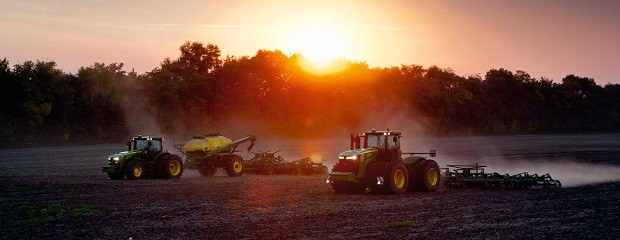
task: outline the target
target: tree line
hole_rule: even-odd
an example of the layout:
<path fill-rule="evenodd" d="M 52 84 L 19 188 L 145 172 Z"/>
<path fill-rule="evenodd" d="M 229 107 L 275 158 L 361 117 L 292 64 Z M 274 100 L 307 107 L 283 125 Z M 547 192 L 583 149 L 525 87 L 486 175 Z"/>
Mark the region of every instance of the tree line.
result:
<path fill-rule="evenodd" d="M 183 135 L 222 131 L 251 125 L 275 136 L 294 137 L 322 137 L 334 132 L 360 131 L 370 123 L 384 127 L 382 123 L 396 115 L 420 125 L 431 135 L 543 134 L 552 133 L 599 133 L 620 131 L 620 84 L 597 85 L 592 78 L 568 75 L 560 83 L 544 78 L 537 79 L 522 71 L 513 72 L 505 69 L 491 69 L 483 75 L 459 76 L 448 68 L 403 65 L 399 67 L 371 68 L 366 63 L 338 59 L 333 64 L 340 67 L 338 71 L 318 74 L 303 68 L 304 57 L 298 54 L 288 56 L 279 51 L 260 50 L 254 56 L 222 57 L 217 45 L 195 42 L 187 42 L 180 47 L 180 56 L 174 59 L 166 58 L 154 70 L 141 74 L 123 70 L 123 63 L 99 64 L 81 68 L 75 73 L 67 73 L 57 68 L 55 62 L 29 61 L 11 66 L 6 58 L 0 62 L 0 148 L 47 144 L 111 142 L 122 141 L 131 135 L 146 132 L 173 135 Z M 400 126 L 386 126 L 396 129 Z"/>

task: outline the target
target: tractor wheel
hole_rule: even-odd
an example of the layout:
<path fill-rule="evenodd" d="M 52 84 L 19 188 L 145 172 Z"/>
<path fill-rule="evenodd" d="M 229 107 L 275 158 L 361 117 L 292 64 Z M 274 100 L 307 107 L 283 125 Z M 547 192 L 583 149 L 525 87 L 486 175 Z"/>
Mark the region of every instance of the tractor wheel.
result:
<path fill-rule="evenodd" d="M 438 164 L 432 160 L 427 160 L 416 163 L 408 169 L 413 169 L 413 175 L 410 180 L 410 190 L 427 191 L 425 192 L 433 191 L 437 190 L 440 182 L 440 172 Z"/>
<path fill-rule="evenodd" d="M 197 168 L 202 177 L 210 177 L 214 176 L 217 170 L 217 168 L 216 167 L 208 166 L 201 166 Z"/>
<path fill-rule="evenodd" d="M 366 168 L 366 183 L 371 191 L 371 192 L 376 193 L 389 193 L 389 187 L 385 186 L 385 181 L 389 164 L 388 162 L 379 161 L 375 161 L 368 164 Z M 384 180 L 384 185 L 379 185 L 376 179 L 380 177 Z"/>
<path fill-rule="evenodd" d="M 368 168 L 367 182 L 372 192 L 379 193 L 398 194 L 406 192 L 408 188 L 409 182 L 409 176 L 406 166 L 399 162 L 390 163 L 384 162 L 374 162 L 369 164 Z M 383 185 L 380 185 L 376 182 L 378 177 L 383 178 Z"/>
<path fill-rule="evenodd" d="M 233 155 L 229 158 L 226 169 L 227 175 L 231 177 L 235 177 L 243 175 L 244 167 L 244 163 L 242 158 L 238 155 Z"/>
<path fill-rule="evenodd" d="M 390 193 L 398 194 L 407 192 L 409 181 L 409 176 L 406 168 L 404 164 L 400 163 L 395 163 L 390 165 L 388 177 L 383 179 L 385 180 L 384 185 L 388 187 Z"/>
<path fill-rule="evenodd" d="M 110 179 L 115 180 L 119 180 L 124 178 L 125 176 L 122 172 L 120 173 L 112 172 L 108 172 L 107 174 L 109 178 Z"/>
<path fill-rule="evenodd" d="M 362 183 L 364 182 L 359 183 L 351 182 L 333 182 L 332 181 L 331 186 L 334 192 L 338 194 L 359 194 L 363 193 L 366 189 L 366 184 Z"/>
<path fill-rule="evenodd" d="M 141 161 L 137 160 L 131 160 L 126 164 L 125 171 L 128 180 L 135 180 L 142 179 L 146 173 L 146 169 L 144 165 Z"/>
<path fill-rule="evenodd" d="M 183 172 L 183 164 L 181 159 L 179 156 L 170 154 L 170 155 L 163 156 L 156 162 L 158 163 L 157 168 L 160 177 L 164 179 L 176 179 L 180 178 Z"/>

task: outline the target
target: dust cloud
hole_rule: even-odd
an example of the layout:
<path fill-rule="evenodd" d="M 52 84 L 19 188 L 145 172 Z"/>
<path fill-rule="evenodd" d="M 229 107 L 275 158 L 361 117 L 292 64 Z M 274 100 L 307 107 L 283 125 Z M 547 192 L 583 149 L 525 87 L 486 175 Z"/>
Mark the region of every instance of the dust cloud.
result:
<path fill-rule="evenodd" d="M 611 165 L 592 163 L 578 162 L 571 160 L 552 160 L 544 159 L 530 160 L 514 159 L 511 161 L 494 161 L 488 163 L 487 172 L 497 172 L 501 174 L 516 174 L 524 172 L 531 174 L 537 173 L 539 175 L 549 173 L 552 178 L 561 181 L 563 187 L 568 187 L 607 182 L 620 181 L 620 167 Z"/>
<path fill-rule="evenodd" d="M 561 182 L 563 187 L 572 187 L 591 184 L 620 181 L 620 166 L 618 160 L 612 160 L 609 162 L 587 162 L 590 160 L 578 158 L 565 158 L 567 157 L 553 158 L 540 157 L 532 158 L 526 155 L 506 157 L 501 155 L 488 154 L 490 155 L 481 154 L 483 155 L 456 155 L 438 156 L 437 159 L 441 167 L 450 164 L 477 164 L 487 166 L 484 171 L 488 173 L 496 172 L 502 174 L 508 174 L 512 175 L 526 172 L 531 175 L 536 174 L 541 175 L 549 173 L 552 178 Z"/>
<path fill-rule="evenodd" d="M 122 108 L 123 113 L 125 117 L 125 122 L 131 136 L 140 135 L 161 135 L 162 132 L 156 121 L 156 116 L 154 115 L 156 111 L 148 102 L 148 98 L 134 89 L 129 89 L 130 93 L 122 96 L 120 100 L 120 105 Z M 135 83 L 129 83 L 128 86 L 135 86 Z"/>

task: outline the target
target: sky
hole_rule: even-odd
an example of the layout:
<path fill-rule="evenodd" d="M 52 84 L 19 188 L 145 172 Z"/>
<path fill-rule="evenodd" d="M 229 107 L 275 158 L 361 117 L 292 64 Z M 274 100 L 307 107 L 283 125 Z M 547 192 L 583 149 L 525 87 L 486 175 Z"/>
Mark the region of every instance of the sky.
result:
<path fill-rule="evenodd" d="M 581 1 L 566 0 L 558 1 L 525 0 L 521 1 L 386 1 L 354 0 L 302 1 L 241 0 L 165 1 L 137 0 L 130 1 L 100 0 L 60 1 L 0 0 L 0 58 L 7 58 L 12 65 L 29 60 L 55 61 L 60 69 L 74 73 L 82 66 L 91 66 L 94 62 L 109 63 L 125 63 L 125 69 L 143 73 L 157 67 L 166 56 L 173 59 L 179 56 L 178 48 L 186 41 L 196 41 L 215 44 L 220 48 L 223 56 L 253 56 L 259 49 L 280 50 L 287 54 L 300 53 L 318 62 L 338 57 L 356 61 L 364 61 L 372 67 L 383 67 L 418 64 L 427 67 L 434 65 L 452 69 L 459 75 L 483 75 L 490 69 L 504 68 L 513 71 L 522 70 L 537 78 L 544 77 L 559 82 L 568 74 L 593 78 L 599 84 L 620 83 L 620 1 L 609 0 Z"/>

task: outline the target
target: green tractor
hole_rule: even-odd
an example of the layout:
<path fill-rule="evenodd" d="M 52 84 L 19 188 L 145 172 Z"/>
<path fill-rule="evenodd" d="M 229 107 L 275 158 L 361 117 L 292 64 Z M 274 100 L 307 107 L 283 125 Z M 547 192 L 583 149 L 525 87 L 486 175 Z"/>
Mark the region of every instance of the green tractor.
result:
<path fill-rule="evenodd" d="M 107 173 L 108 177 L 114 180 L 126 178 L 132 180 L 142 179 L 144 177 L 170 179 L 176 179 L 180 178 L 183 172 L 183 162 L 180 157 L 163 150 L 162 146 L 162 138 L 149 136 L 147 137 L 138 136 L 127 142 L 128 150 L 110 156 L 108 165 L 103 167 L 102 171 Z"/>
<path fill-rule="evenodd" d="M 440 170 L 438 165 L 435 161 L 415 154 L 428 154 L 432 157 L 436 157 L 436 151 L 432 150 L 428 153 L 402 153 L 400 147 L 401 132 L 388 131 L 377 131 L 373 130 L 360 134 L 351 134 L 351 150 L 340 153 L 338 162 L 333 168 L 327 180 L 335 193 L 363 193 L 368 188 L 373 192 L 398 194 L 410 191 L 436 191 L 440 182 Z M 403 159 L 401 155 L 411 155 Z M 361 146 L 363 139 L 363 148 Z"/>

